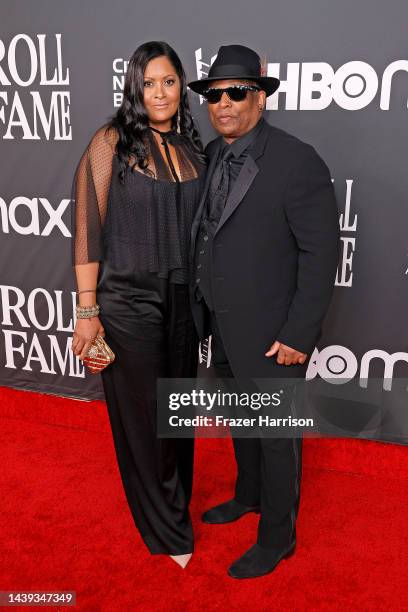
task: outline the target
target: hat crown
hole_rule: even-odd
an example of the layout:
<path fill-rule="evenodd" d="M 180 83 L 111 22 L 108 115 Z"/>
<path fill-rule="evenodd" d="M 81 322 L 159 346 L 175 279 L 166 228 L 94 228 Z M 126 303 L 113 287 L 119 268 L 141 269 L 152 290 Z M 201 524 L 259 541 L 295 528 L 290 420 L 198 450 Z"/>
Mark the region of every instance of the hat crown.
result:
<path fill-rule="evenodd" d="M 228 65 L 242 66 L 248 75 L 261 76 L 261 61 L 259 55 L 254 50 L 242 45 L 225 45 L 220 47 L 216 58 L 209 70 L 208 77 L 212 77 L 222 66 L 230 66 Z"/>
<path fill-rule="evenodd" d="M 264 75 L 260 57 L 254 50 L 242 45 L 224 45 L 220 47 L 216 58 L 209 69 L 207 77 L 189 83 L 188 86 L 197 93 L 203 94 L 211 83 L 218 80 L 237 80 L 254 81 L 268 96 L 273 94 L 279 86 L 280 82 L 278 78 Z"/>

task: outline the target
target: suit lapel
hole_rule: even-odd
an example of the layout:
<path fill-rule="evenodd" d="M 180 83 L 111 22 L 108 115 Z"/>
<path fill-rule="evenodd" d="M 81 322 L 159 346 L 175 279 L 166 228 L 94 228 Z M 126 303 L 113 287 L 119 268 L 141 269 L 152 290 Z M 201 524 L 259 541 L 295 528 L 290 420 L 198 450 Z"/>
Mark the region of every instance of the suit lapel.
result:
<path fill-rule="evenodd" d="M 256 176 L 259 171 L 259 167 L 255 160 L 259 158 L 263 153 L 269 133 L 269 126 L 264 120 L 264 125 L 255 142 L 242 167 L 234 185 L 227 199 L 226 204 L 215 233 L 215 236 L 221 228 L 236 209 L 242 201 Z"/>
<path fill-rule="evenodd" d="M 252 157 L 248 154 L 230 193 L 227 199 L 225 206 L 215 233 L 216 234 L 239 205 L 244 197 L 259 170 L 258 166 Z"/>

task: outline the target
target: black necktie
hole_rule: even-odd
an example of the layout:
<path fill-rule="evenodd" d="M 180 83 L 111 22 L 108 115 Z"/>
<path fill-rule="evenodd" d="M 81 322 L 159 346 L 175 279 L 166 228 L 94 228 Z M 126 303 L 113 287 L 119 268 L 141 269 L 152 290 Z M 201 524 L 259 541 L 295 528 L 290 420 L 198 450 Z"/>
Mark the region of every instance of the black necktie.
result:
<path fill-rule="evenodd" d="M 228 195 L 229 183 L 229 160 L 232 155 L 231 147 L 226 147 L 216 168 L 211 182 L 210 193 L 210 204 L 209 219 L 211 224 L 215 227 L 217 227 L 225 206 Z"/>

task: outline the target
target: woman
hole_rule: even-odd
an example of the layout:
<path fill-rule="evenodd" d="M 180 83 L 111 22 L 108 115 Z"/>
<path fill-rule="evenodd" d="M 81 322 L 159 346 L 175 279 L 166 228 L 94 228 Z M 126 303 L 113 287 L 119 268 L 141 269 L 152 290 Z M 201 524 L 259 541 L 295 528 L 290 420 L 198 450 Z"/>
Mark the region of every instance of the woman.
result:
<path fill-rule="evenodd" d="M 189 271 L 188 256 L 191 225 L 199 200 L 206 168 L 202 146 L 189 109 L 184 71 L 178 56 L 167 43 L 153 41 L 139 46 L 130 60 L 125 81 L 122 105 L 108 123 L 97 130 L 80 160 L 75 179 L 75 232 L 73 256 L 78 288 L 79 308 L 72 344 L 73 353 L 83 359 L 96 335 L 103 335 L 115 354 L 115 360 L 101 372 L 118 463 L 127 500 L 137 527 L 151 554 L 168 554 L 182 567 L 186 566 L 193 551 L 193 533 L 188 507 L 191 496 L 194 439 L 157 439 L 156 406 L 156 381 L 158 377 L 195 377 L 197 367 L 198 341 L 190 313 L 188 290 Z M 86 317 L 86 307 L 99 305 L 99 316 Z M 98 314 L 97 308 L 89 313 Z"/>

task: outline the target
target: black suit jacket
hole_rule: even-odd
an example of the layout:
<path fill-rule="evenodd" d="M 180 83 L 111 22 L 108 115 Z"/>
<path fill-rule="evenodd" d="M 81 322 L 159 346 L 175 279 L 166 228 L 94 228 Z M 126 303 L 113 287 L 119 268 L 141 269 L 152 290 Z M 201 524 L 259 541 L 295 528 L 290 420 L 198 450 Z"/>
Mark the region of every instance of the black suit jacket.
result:
<path fill-rule="evenodd" d="M 339 256 L 339 224 L 337 207 L 329 169 L 313 147 L 283 130 L 270 126 L 265 120 L 263 127 L 229 195 L 213 241 L 212 258 L 212 284 L 216 316 L 232 371 L 236 377 L 303 377 L 307 365 L 284 366 L 276 363 L 276 355 L 269 359 L 264 355 L 275 339 L 310 356 L 321 333 L 321 327 L 332 295 Z M 191 266 L 194 261 L 194 251 L 197 234 L 210 181 L 222 139 L 221 135 L 207 145 L 206 152 L 210 159 L 206 183 L 192 228 L 191 241 Z M 205 304 L 194 300 L 194 277 L 191 282 L 190 293 L 193 315 L 200 338 L 205 338 L 210 332 Z"/>

